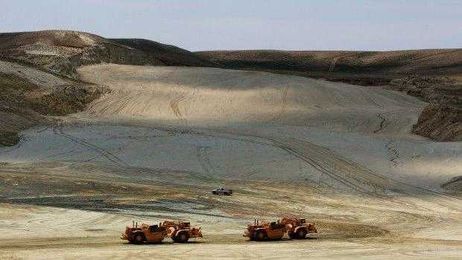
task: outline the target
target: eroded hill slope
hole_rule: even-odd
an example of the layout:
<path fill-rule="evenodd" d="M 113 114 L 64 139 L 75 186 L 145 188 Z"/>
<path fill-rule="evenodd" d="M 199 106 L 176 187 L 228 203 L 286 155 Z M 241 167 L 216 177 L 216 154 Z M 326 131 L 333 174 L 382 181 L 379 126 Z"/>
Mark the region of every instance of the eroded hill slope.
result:
<path fill-rule="evenodd" d="M 7 33 L 0 34 L 0 59 L 5 59 L 34 65 L 53 73 L 72 78 L 76 78 L 75 68 L 81 65 L 99 63 L 103 62 L 110 63 L 144 65 L 167 65 L 190 66 L 212 66 L 211 62 L 198 57 L 194 54 L 188 51 L 175 47 L 147 40 L 125 39 L 108 39 L 92 34 L 74 31 L 49 30 L 51 31 L 46 31 Z"/>

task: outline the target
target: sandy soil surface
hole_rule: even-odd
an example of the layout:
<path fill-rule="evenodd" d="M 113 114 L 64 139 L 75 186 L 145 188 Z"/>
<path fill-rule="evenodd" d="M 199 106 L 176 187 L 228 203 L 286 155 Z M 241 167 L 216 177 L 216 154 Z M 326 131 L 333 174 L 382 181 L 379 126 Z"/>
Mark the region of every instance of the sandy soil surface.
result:
<path fill-rule="evenodd" d="M 442 184 L 459 175 L 462 168 L 462 146 L 461 142 L 439 143 L 408 134 L 425 103 L 398 92 L 260 72 L 248 72 L 205 68 L 143 67 L 106 64 L 79 68 L 81 79 L 109 87 L 112 91 L 94 102 L 84 112 L 65 117 L 57 124 L 33 128 L 23 132 L 21 142 L 14 147 L 0 148 L 0 258 L 117 258 L 157 256 L 161 258 L 262 258 L 277 259 L 290 257 L 347 258 L 369 257 L 380 258 L 458 258 L 462 253 L 462 202 L 460 196 L 440 188 Z M 165 219 L 186 219 L 203 228 L 204 238 L 191 243 L 135 246 L 126 244 L 119 239 L 120 233 L 134 220 L 155 223 Z M 255 218 L 271 220 L 287 214 L 302 216 L 316 223 L 319 234 L 302 241 L 250 242 L 241 236 L 245 226 Z M 236 193 L 230 197 L 211 196 L 210 190 L 219 186 L 231 187 Z"/>

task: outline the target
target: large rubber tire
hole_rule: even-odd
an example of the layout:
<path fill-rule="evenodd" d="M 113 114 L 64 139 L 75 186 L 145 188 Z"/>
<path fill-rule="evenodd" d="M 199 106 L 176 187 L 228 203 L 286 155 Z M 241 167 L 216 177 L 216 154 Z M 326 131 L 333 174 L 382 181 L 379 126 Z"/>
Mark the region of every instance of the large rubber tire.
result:
<path fill-rule="evenodd" d="M 134 233 L 134 238 L 133 243 L 136 244 L 140 244 L 144 243 L 146 239 L 143 233 L 136 233 L 135 235 Z"/>
<path fill-rule="evenodd" d="M 307 230 L 304 228 L 300 228 L 299 230 L 298 228 L 296 235 L 297 239 L 305 239 L 307 234 Z"/>
<path fill-rule="evenodd" d="M 267 234 L 263 231 L 256 231 L 256 233 L 254 235 L 254 240 L 257 241 L 263 241 L 267 239 Z"/>
<path fill-rule="evenodd" d="M 293 232 L 289 232 L 288 235 L 290 239 L 296 239 L 297 237 L 297 235 Z"/>
<path fill-rule="evenodd" d="M 172 239 L 176 242 L 180 243 L 184 243 L 188 242 L 189 238 L 189 234 L 186 232 L 180 232 Z"/>

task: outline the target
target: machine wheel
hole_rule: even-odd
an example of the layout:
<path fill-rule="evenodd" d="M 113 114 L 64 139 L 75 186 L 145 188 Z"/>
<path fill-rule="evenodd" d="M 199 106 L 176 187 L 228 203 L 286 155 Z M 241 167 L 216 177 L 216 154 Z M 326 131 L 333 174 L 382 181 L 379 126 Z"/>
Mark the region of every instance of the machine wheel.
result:
<path fill-rule="evenodd" d="M 179 233 L 175 236 L 173 240 L 176 242 L 182 243 L 186 243 L 189 239 L 189 236 L 187 232 L 181 232 Z"/>
<path fill-rule="evenodd" d="M 289 232 L 288 235 L 290 239 L 294 239 L 297 238 L 296 234 L 293 232 Z"/>
<path fill-rule="evenodd" d="M 136 244 L 140 244 L 144 242 L 146 240 L 144 234 L 142 233 L 136 233 L 134 236 L 134 238 L 133 243 Z"/>
<path fill-rule="evenodd" d="M 265 232 L 263 231 L 257 231 L 254 236 L 254 240 L 257 241 L 262 241 L 267 239 L 267 236 Z"/>
<path fill-rule="evenodd" d="M 297 230 L 296 237 L 299 239 L 305 239 L 307 234 L 307 232 L 305 228 L 299 228 L 301 229 Z"/>

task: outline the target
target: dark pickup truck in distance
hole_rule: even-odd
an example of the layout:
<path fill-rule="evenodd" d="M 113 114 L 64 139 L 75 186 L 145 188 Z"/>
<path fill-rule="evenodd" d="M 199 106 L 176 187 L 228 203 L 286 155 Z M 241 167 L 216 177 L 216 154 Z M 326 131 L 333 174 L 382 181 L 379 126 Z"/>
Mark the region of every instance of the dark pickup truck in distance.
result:
<path fill-rule="evenodd" d="M 214 190 L 213 189 L 212 194 L 219 195 L 224 195 L 228 196 L 232 195 L 233 191 L 230 189 L 222 188 L 218 188 Z"/>

